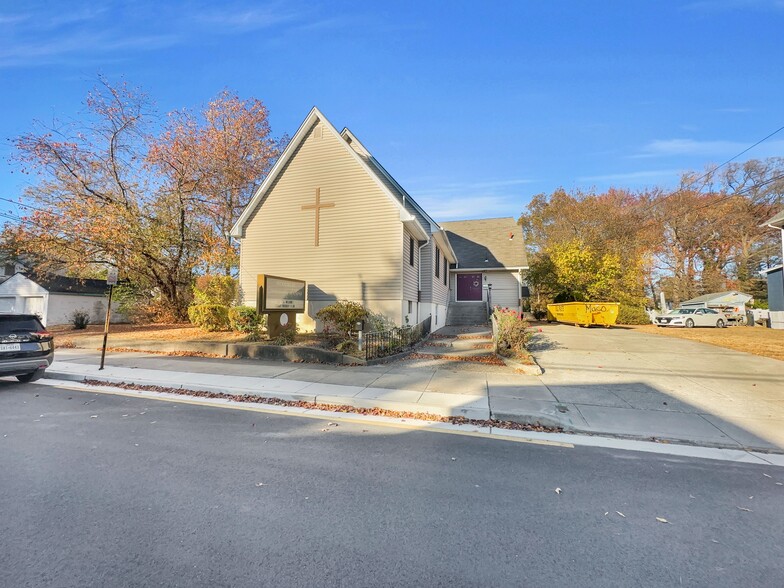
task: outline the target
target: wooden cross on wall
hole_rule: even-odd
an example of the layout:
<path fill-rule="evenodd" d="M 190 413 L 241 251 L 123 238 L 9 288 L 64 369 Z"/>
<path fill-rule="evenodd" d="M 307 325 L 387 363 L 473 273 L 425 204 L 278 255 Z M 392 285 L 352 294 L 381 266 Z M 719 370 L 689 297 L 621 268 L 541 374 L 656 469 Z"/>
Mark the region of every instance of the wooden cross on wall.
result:
<path fill-rule="evenodd" d="M 315 246 L 319 247 L 319 236 L 320 214 L 320 210 L 323 208 L 332 208 L 337 205 L 334 203 L 321 203 L 320 196 L 320 188 L 316 188 L 315 204 L 302 205 L 302 210 L 315 210 Z"/>

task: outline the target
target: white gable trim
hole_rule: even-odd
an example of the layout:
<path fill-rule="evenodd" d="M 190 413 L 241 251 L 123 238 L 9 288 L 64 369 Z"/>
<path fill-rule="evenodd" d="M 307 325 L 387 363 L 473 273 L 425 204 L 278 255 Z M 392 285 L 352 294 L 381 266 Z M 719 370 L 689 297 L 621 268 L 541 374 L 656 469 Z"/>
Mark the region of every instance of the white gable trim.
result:
<path fill-rule="evenodd" d="M 351 143 L 357 145 L 359 149 L 365 156 L 374 161 L 377 165 L 377 169 L 402 193 L 404 198 L 432 225 L 429 228 L 431 232 L 440 230 L 440 226 L 430 216 L 386 170 L 375 158 L 354 134 L 346 127 L 341 132 L 341 136 L 351 138 Z"/>
<path fill-rule="evenodd" d="M 318 109 L 314 106 L 293 137 L 267 177 L 258 188 L 233 227 L 230 234 L 234 237 L 241 237 L 246 224 L 263 199 L 269 189 L 280 174 L 306 136 L 310 128 L 318 121 L 322 122 L 324 127 L 335 136 L 346 151 L 366 172 L 369 176 L 397 207 L 400 213 L 400 220 L 409 225 L 414 224 L 419 225 L 422 233 L 426 233 L 425 229 L 405 208 L 368 166 L 370 166 L 360 156 L 345 140 L 335 128 Z"/>
<path fill-rule="evenodd" d="M 16 273 L 7 280 L 0 284 L 0 294 L 5 295 L 17 295 L 21 290 L 23 296 L 44 296 L 50 292 L 33 280 L 20 273 Z"/>

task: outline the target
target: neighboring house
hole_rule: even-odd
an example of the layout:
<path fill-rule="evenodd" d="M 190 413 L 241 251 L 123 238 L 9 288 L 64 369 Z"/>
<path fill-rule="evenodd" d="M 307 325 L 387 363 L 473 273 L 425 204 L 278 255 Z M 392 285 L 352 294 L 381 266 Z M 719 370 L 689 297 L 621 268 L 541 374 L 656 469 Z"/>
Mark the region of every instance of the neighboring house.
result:
<path fill-rule="evenodd" d="M 678 307 L 685 308 L 712 308 L 718 310 L 722 310 L 728 313 L 745 317 L 746 309 L 745 305 L 753 301 L 753 296 L 735 291 L 727 291 L 725 292 L 711 293 L 682 302 Z"/>
<path fill-rule="evenodd" d="M 0 312 L 32 313 L 40 316 L 44 325 L 50 326 L 70 323 L 70 318 L 74 311 L 81 310 L 89 313 L 91 323 L 100 323 L 104 322 L 108 298 L 106 280 L 80 279 L 56 275 L 38 275 L 17 273 L 13 275 L 0 277 Z M 120 315 L 113 312 L 112 320 L 123 320 Z"/>
<path fill-rule="evenodd" d="M 770 316 L 771 328 L 784 329 L 784 266 L 781 265 L 776 267 L 770 268 L 766 271 L 768 291 L 768 303 Z M 773 229 L 777 229 L 781 235 L 782 249 L 781 258 L 784 263 L 784 209 L 782 211 L 764 224 Z"/>
<path fill-rule="evenodd" d="M 232 229 L 232 235 L 240 239 L 240 297 L 243 304 L 256 305 L 256 275 L 265 274 L 307 281 L 307 312 L 298 319 L 305 330 L 321 327 L 314 320 L 318 310 L 340 299 L 354 300 L 400 324 L 414 324 L 431 316 L 433 330 L 446 325 L 448 307 L 455 294 L 450 295 L 451 274 L 466 265 L 456 253 L 454 244 L 442 226 L 432 219 L 390 175 L 348 128 L 339 133 L 315 107 L 307 117 Z M 476 267 L 483 276 L 485 270 L 518 272 L 517 265 L 524 261 L 524 245 L 520 234 L 513 244 L 521 249 L 513 267 L 505 267 L 506 253 L 491 267 Z M 481 245 L 496 252 L 496 239 Z M 502 219 L 503 231 L 508 234 L 510 219 Z"/>

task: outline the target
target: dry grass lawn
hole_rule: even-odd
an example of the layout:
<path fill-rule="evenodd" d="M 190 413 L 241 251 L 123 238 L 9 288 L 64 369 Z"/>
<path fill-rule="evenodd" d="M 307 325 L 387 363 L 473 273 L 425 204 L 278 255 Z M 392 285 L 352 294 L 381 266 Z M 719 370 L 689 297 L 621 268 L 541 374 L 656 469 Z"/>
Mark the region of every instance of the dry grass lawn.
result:
<path fill-rule="evenodd" d="M 193 326 L 189 322 L 180 324 L 154 324 L 144 325 L 118 324 L 110 326 L 110 341 L 121 341 L 125 344 L 138 341 L 179 341 L 183 342 L 200 341 L 223 342 L 231 343 L 238 342 L 245 342 L 247 334 L 232 332 L 208 332 Z M 55 336 L 55 342 L 62 347 L 74 346 L 79 347 L 93 344 L 96 337 L 100 337 L 103 332 L 103 325 L 88 325 L 86 329 L 77 330 L 69 325 L 56 326 L 49 329 Z M 311 334 L 298 334 L 296 338 L 296 345 L 322 346 L 324 342 Z"/>
<path fill-rule="evenodd" d="M 777 330 L 760 327 L 730 327 L 722 329 L 714 328 L 663 328 L 653 325 L 631 326 L 638 331 L 665 336 L 687 339 L 784 361 L 784 330 Z"/>
<path fill-rule="evenodd" d="M 160 324 L 142 325 L 120 324 L 110 326 L 110 335 L 120 335 L 124 340 L 185 341 L 209 341 L 232 342 L 243 341 L 247 335 L 231 332 L 207 332 L 193 326 L 189 323 L 182 324 Z M 52 327 L 51 331 L 57 339 L 70 339 L 77 344 L 80 338 L 97 336 L 103 334 L 103 325 L 89 325 L 86 329 L 76 330 L 69 326 Z"/>

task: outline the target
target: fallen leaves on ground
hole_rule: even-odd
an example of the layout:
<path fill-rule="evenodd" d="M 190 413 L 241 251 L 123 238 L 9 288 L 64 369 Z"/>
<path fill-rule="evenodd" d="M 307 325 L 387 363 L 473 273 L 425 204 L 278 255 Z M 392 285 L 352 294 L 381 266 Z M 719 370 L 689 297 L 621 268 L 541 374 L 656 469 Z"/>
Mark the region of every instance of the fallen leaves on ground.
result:
<path fill-rule="evenodd" d="M 745 507 L 741 507 L 739 506 L 735 508 L 737 508 L 742 511 L 747 512 L 754 512 L 750 509 Z"/>
<path fill-rule="evenodd" d="M 626 515 L 625 515 L 621 512 L 620 511 L 616 511 L 616 513 L 620 516 L 624 518 L 626 518 Z"/>
<path fill-rule="evenodd" d="M 661 523 L 663 523 L 670 524 L 668 520 L 664 518 L 660 517 L 656 517 L 656 520 Z"/>
<path fill-rule="evenodd" d="M 562 489 L 559 487 L 558 486 L 555 490 L 555 493 L 560 495 L 562 493 Z"/>
<path fill-rule="evenodd" d="M 451 361 L 471 363 L 480 363 L 490 365 L 503 366 L 507 365 L 502 360 L 494 355 L 465 356 L 429 354 L 417 353 L 413 353 L 408 356 L 408 359 L 442 360 L 447 361 Z"/>
<path fill-rule="evenodd" d="M 402 419 L 411 419 L 490 428 L 488 427 L 510 430 L 563 433 L 563 427 L 551 427 L 490 419 L 473 419 L 457 416 L 444 416 L 423 412 L 397 411 L 379 408 L 365 408 L 346 405 L 322 404 L 305 401 L 297 401 L 243 394 L 231 394 L 152 385 L 131 384 L 122 382 L 116 383 L 98 380 L 86 379 L 83 383 L 90 386 L 102 386 L 113 387 L 127 390 L 146 391 L 204 398 L 228 399 L 232 401 L 323 410 L 341 413 L 351 413 L 374 416 L 383 416 Z"/>

